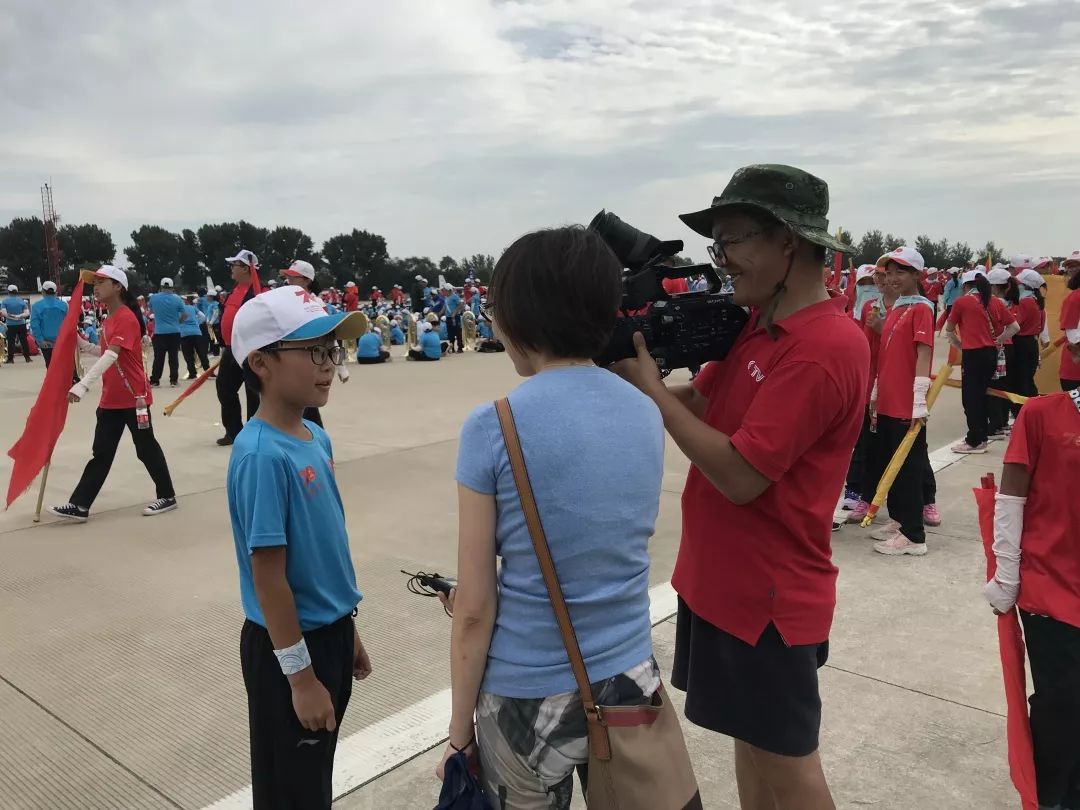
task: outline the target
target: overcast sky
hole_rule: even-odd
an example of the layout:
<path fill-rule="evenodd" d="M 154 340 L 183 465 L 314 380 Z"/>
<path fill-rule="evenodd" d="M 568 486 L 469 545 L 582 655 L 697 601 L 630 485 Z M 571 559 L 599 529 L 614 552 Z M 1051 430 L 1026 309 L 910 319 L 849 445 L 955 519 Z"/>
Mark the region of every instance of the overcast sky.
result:
<path fill-rule="evenodd" d="M 912 238 L 919 232 L 980 244 L 991 238 L 1011 251 L 1061 255 L 1080 247 L 1080 3 L 1076 0 L 498 0 L 426 0 L 298 2 L 4 0 L 0 24 L 0 221 L 40 213 L 39 185 L 51 177 L 62 221 L 101 223 L 123 247 L 132 229 L 147 221 L 174 229 L 242 218 L 266 226 L 301 226 L 318 241 L 354 226 L 386 235 L 392 256 L 498 253 L 518 235 L 536 227 L 587 220 L 603 206 L 662 238 L 685 238 L 690 255 L 704 260 L 704 243 L 678 222 L 675 214 L 705 206 L 741 164 L 789 162 L 819 174 L 832 188 L 832 222 L 857 234 L 873 226 Z"/>

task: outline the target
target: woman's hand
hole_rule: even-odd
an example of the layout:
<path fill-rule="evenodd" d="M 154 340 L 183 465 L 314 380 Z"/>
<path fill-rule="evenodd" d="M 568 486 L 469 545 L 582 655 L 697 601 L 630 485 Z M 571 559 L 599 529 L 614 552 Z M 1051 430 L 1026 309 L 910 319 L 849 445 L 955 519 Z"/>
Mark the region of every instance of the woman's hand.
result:
<path fill-rule="evenodd" d="M 72 404 L 79 403 L 81 400 L 79 396 L 69 391 L 68 396 L 68 402 Z"/>
<path fill-rule="evenodd" d="M 442 758 L 435 771 L 436 776 L 441 782 L 445 777 L 445 766 L 447 761 L 458 752 L 453 746 L 453 738 L 448 742 Z M 478 765 L 478 754 L 476 745 L 473 739 L 462 751 L 465 755 L 470 770 L 475 772 Z"/>
<path fill-rule="evenodd" d="M 448 595 L 438 591 L 438 598 L 451 618 L 454 612 L 454 603 L 456 598 L 457 590 L 456 588 L 451 588 Z"/>

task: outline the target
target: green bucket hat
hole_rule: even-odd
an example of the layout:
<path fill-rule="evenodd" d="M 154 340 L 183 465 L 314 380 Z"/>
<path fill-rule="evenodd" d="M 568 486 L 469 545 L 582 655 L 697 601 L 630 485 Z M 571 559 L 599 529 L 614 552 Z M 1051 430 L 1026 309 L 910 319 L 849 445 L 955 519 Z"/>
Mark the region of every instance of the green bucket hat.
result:
<path fill-rule="evenodd" d="M 839 252 L 851 252 L 854 247 L 843 243 L 828 233 L 829 192 L 827 184 L 815 176 L 795 167 L 775 164 L 761 164 L 744 167 L 737 170 L 720 196 L 714 198 L 711 207 L 692 213 L 680 215 L 680 219 L 695 232 L 711 239 L 716 212 L 731 207 L 753 207 L 764 211 L 786 224 L 799 236 L 811 242 Z"/>

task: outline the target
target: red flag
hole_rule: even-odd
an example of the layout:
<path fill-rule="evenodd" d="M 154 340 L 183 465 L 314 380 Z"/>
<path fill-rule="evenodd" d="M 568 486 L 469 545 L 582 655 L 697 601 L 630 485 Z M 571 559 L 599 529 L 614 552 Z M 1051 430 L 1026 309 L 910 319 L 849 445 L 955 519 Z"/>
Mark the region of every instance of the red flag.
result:
<path fill-rule="evenodd" d="M 998 640 L 1007 705 L 1007 718 L 1006 725 L 1008 756 L 1011 779 L 1021 799 L 1023 810 L 1036 810 L 1038 806 L 1032 739 L 1028 711 L 1025 665 L 1025 649 L 1019 619 L 1015 608 L 997 617 Z M 979 523 L 987 560 L 987 578 L 992 577 L 996 567 L 996 559 L 992 551 L 995 494 L 996 489 L 991 475 L 982 479 L 982 487 L 974 490 L 979 512 Z"/>
<path fill-rule="evenodd" d="M 74 371 L 77 327 L 81 312 L 79 304 L 83 290 L 83 280 L 81 276 L 74 289 L 53 350 L 52 358 L 37 398 L 28 415 L 24 432 L 7 453 L 14 461 L 6 498 L 6 509 L 29 488 L 46 463 L 51 459 L 52 452 L 65 424 L 69 404 L 67 397 Z"/>

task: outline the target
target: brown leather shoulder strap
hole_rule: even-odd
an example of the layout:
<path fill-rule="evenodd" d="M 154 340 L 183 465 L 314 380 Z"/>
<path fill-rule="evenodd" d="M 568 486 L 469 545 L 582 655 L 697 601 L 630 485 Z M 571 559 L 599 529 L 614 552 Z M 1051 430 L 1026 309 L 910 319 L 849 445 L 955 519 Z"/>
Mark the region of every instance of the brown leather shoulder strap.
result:
<path fill-rule="evenodd" d="M 521 506 L 569 660 L 589 723 L 591 745 L 601 747 L 601 753 L 606 753 L 608 746 L 607 734 L 594 734 L 594 730 L 603 733 L 600 715 L 595 703 L 587 672 L 546 538 L 531 485 L 510 403 L 505 397 L 495 403 L 497 413 L 519 496 Z"/>

